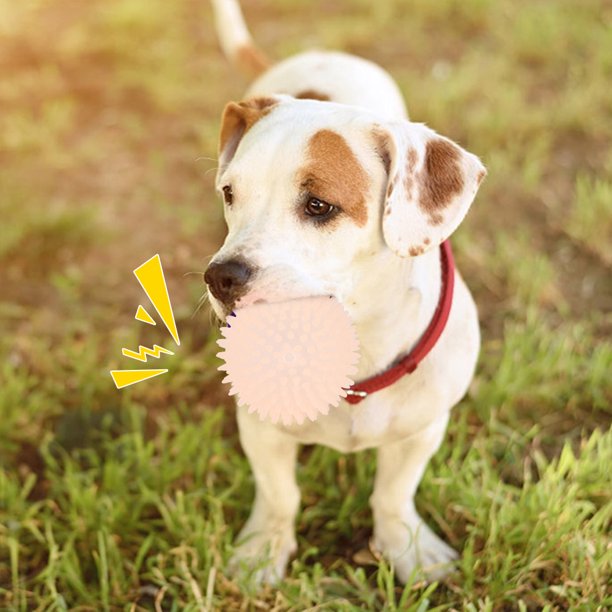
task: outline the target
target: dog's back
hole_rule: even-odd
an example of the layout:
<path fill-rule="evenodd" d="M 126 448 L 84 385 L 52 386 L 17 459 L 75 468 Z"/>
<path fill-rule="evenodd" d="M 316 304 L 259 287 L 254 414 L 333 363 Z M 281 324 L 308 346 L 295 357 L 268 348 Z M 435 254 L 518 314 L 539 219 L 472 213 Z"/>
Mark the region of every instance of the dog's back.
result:
<path fill-rule="evenodd" d="M 255 45 L 248 31 L 239 6 L 236 0 L 212 0 L 220 43 L 225 55 L 243 72 L 257 77 L 248 90 L 247 96 L 264 96 L 274 94 L 287 94 L 295 97 L 329 101 L 366 108 L 387 119 L 405 119 L 407 115 L 401 92 L 389 75 L 374 63 L 351 55 L 339 52 L 311 51 L 299 54 L 273 65 Z"/>

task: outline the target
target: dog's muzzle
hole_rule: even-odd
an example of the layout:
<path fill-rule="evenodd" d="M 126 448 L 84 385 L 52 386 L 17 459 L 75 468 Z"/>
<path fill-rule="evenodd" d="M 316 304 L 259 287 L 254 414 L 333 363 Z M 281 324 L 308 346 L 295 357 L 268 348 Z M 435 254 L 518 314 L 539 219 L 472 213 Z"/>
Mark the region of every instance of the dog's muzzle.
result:
<path fill-rule="evenodd" d="M 247 286 L 254 273 L 254 267 L 250 266 L 246 261 L 239 259 L 233 259 L 222 262 L 211 263 L 208 267 L 204 275 L 204 279 L 214 297 L 218 300 L 225 306 L 229 308 L 242 296 L 247 292 Z"/>

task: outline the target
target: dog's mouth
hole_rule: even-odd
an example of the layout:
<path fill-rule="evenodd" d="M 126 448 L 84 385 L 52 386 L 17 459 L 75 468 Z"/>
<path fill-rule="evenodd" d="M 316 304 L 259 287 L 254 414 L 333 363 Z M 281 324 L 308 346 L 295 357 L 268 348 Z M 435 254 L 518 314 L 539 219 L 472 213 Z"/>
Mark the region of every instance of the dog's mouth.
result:
<path fill-rule="evenodd" d="M 280 294 L 273 294 L 266 296 L 258 295 L 251 299 L 240 298 L 232 307 L 231 311 L 234 312 L 238 309 L 250 306 L 262 304 L 268 304 L 277 303 L 309 298 L 320 297 L 326 296 L 324 297 L 334 298 L 335 296 L 329 293 L 318 293 L 307 292 L 303 293 L 294 293 L 282 295 Z"/>
<path fill-rule="evenodd" d="M 280 292 L 270 291 L 264 291 L 260 289 L 253 289 L 242 296 L 235 302 L 232 308 L 234 310 L 258 304 L 273 303 L 284 301 L 291 298 L 290 297 Z"/>
<path fill-rule="evenodd" d="M 230 317 L 234 317 L 241 308 L 265 304 L 273 304 L 301 299 L 320 297 L 327 297 L 332 298 L 336 297 L 329 293 L 308 293 L 293 293 L 289 295 L 283 295 L 276 293 L 269 295 L 263 295 L 258 293 L 256 296 L 246 296 L 237 300 L 233 306 L 223 308 L 225 320 L 231 321 Z"/>
<path fill-rule="evenodd" d="M 231 322 L 231 317 L 236 315 L 240 309 L 258 305 L 279 303 L 301 299 L 319 297 L 323 297 L 336 298 L 331 292 L 304 291 L 286 292 L 255 289 L 238 298 L 234 303 L 228 304 L 217 302 L 220 312 L 217 312 L 217 307 L 213 309 L 218 325 L 222 326 Z"/>

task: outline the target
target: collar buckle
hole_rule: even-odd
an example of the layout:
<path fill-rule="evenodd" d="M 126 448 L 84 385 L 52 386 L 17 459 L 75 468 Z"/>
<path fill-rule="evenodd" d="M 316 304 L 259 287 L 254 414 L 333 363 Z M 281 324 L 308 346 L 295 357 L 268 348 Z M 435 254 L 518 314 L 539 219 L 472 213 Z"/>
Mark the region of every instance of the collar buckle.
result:
<path fill-rule="evenodd" d="M 349 389 L 347 389 L 346 392 L 347 395 L 361 397 L 359 398 L 364 398 L 368 396 L 368 392 L 364 391 L 355 390 Z"/>

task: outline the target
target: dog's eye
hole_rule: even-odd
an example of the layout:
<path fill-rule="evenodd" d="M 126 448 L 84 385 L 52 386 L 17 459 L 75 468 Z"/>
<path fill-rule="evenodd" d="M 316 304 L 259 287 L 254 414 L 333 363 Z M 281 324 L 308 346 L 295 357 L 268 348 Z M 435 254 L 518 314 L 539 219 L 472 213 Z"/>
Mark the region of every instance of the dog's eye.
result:
<path fill-rule="evenodd" d="M 227 185 L 222 188 L 223 196 L 225 204 L 229 206 L 233 203 L 233 193 L 231 185 Z"/>
<path fill-rule="evenodd" d="M 328 215 L 335 210 L 335 207 L 317 198 L 311 197 L 307 202 L 305 206 L 305 213 L 310 216 L 317 217 L 323 217 Z"/>

